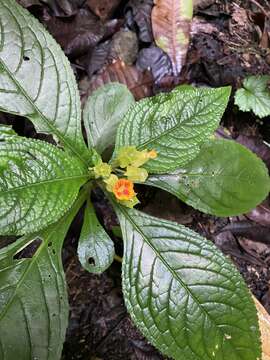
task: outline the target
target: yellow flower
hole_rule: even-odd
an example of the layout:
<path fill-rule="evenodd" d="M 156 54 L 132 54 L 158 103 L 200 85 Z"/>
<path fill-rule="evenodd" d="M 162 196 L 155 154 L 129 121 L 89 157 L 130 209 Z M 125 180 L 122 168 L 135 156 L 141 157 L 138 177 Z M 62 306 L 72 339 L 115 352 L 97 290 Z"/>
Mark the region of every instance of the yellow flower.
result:
<path fill-rule="evenodd" d="M 118 179 L 118 181 L 114 184 L 113 188 L 113 192 L 115 196 L 118 200 L 130 200 L 136 196 L 136 195 L 134 191 L 134 185 L 130 180 L 124 179 Z"/>
<path fill-rule="evenodd" d="M 94 168 L 94 173 L 96 178 L 102 177 L 105 178 L 110 176 L 112 169 L 110 165 L 101 161 L 101 162 L 97 164 Z"/>
<path fill-rule="evenodd" d="M 157 152 L 154 150 L 152 150 L 148 152 L 148 158 L 151 159 L 155 159 L 157 156 Z"/>
<path fill-rule="evenodd" d="M 126 172 L 123 174 L 128 177 L 128 179 L 134 182 L 145 182 L 148 176 L 148 172 L 144 168 L 140 168 L 132 166 L 128 166 Z"/>
<path fill-rule="evenodd" d="M 109 178 L 104 180 L 104 181 L 106 184 L 106 188 L 109 192 L 113 192 L 114 185 L 116 184 L 118 180 L 119 180 L 117 176 L 113 174 L 111 174 Z"/>

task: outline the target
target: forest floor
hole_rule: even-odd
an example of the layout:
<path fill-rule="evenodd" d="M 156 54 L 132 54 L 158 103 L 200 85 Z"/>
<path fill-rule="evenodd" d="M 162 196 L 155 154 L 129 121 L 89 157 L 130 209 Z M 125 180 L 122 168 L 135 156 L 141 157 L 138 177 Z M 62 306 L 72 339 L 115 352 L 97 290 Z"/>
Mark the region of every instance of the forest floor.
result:
<path fill-rule="evenodd" d="M 126 83 L 137 99 L 154 94 L 162 90 L 169 90 L 178 84 L 187 83 L 202 86 L 217 87 L 230 84 L 234 90 L 241 86 L 242 79 L 249 74 L 270 74 L 270 3 L 265 0 L 211 0 L 196 1 L 191 40 L 186 62 L 179 78 L 173 78 L 168 57 L 155 48 L 151 28 L 151 18 L 152 0 L 87 0 L 59 1 L 17 0 L 39 18 L 63 48 L 71 62 L 79 84 L 82 101 L 100 85 L 109 81 L 120 81 Z M 70 319 L 62 360 L 80 359 L 87 360 L 150 360 L 165 359 L 145 340 L 132 323 L 124 305 L 121 289 L 121 263 L 114 262 L 110 269 L 100 276 L 87 273 L 80 265 L 76 253 L 76 249 L 81 223 L 81 213 L 74 222 L 66 240 L 63 258 L 67 278 L 70 307 Z M 212 241 L 227 255 L 231 258 L 243 276 L 249 288 L 270 313 L 270 206 L 269 199 L 248 214 L 239 217 L 219 218 L 203 214 L 189 207 L 170 195 L 160 190 L 141 187 L 140 209 L 152 215 L 176 221 L 189 227 Z M 222 120 L 222 126 L 217 133 L 221 136 L 232 138 L 253 150 L 270 166 L 270 118 L 259 120 L 253 114 L 238 112 L 232 100 Z M 92 195 L 98 214 L 110 235 L 118 222 L 102 194 L 97 192 Z M 26 122 L 19 132 L 33 136 L 33 128 Z M 122 256 L 121 239 L 114 235 L 117 255 Z"/>

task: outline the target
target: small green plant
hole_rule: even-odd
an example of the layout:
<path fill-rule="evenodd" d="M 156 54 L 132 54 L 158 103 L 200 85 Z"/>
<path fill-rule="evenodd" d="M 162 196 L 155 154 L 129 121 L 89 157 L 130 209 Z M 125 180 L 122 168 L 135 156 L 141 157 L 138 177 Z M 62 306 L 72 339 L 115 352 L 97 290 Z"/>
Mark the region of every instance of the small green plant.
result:
<path fill-rule="evenodd" d="M 109 267 L 114 257 L 114 244 L 97 219 L 90 197 L 93 187 L 99 186 L 112 204 L 119 219 L 124 243 L 122 274 L 125 303 L 132 319 L 149 341 L 165 354 L 177 360 L 207 360 L 211 359 L 256 360 L 261 357 L 260 338 L 256 310 L 249 292 L 239 273 L 228 259 L 210 242 L 184 226 L 147 215 L 134 209 L 141 196 L 134 191 L 134 182 L 164 189 L 201 211 L 220 216 L 237 215 L 248 211 L 262 201 L 269 193 L 269 177 L 266 167 L 252 152 L 232 141 L 214 139 L 213 134 L 227 105 L 231 88 L 207 89 L 181 85 L 169 94 L 162 94 L 136 102 L 126 87 L 115 83 L 100 88 L 89 99 L 84 110 L 83 119 L 87 135 L 88 147 L 84 141 L 81 130 L 81 114 L 79 97 L 73 73 L 61 49 L 39 23 L 13 0 L 2 0 L 0 4 L 0 107 L 2 111 L 25 117 L 31 120 L 38 132 L 53 135 L 56 144 L 20 137 L 9 126 L 0 127 L 0 234 L 20 236 L 14 243 L 0 250 L 0 360 L 60 359 L 68 318 L 68 302 L 61 256 L 63 242 L 72 220 L 85 202 L 84 220 L 78 246 L 78 255 L 83 266 L 90 272 L 101 273 Z M 32 258 L 19 258 L 15 256 L 37 239 L 41 241 Z M 107 164 L 101 156 L 109 146 L 114 146 L 112 158 Z"/>
<path fill-rule="evenodd" d="M 270 115 L 270 92 L 269 88 L 270 82 L 270 75 L 262 75 L 260 76 L 250 76 L 244 79 L 243 83 L 243 87 L 237 90 L 235 96 L 235 104 L 238 105 L 239 109 L 246 112 L 251 111 L 260 118 L 262 118 Z"/>

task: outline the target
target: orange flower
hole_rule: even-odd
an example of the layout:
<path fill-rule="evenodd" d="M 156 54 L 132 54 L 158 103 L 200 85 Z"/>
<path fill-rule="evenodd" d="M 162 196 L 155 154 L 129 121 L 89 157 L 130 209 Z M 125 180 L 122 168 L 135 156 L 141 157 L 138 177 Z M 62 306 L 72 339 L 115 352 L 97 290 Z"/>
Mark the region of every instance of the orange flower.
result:
<path fill-rule="evenodd" d="M 134 186 L 134 185 L 130 180 L 124 179 L 118 179 L 118 181 L 114 184 L 113 188 L 113 192 L 115 196 L 118 200 L 129 200 L 135 197 Z"/>
<path fill-rule="evenodd" d="M 157 156 L 157 152 L 154 150 L 152 150 L 148 152 L 148 158 L 153 159 L 155 159 Z"/>

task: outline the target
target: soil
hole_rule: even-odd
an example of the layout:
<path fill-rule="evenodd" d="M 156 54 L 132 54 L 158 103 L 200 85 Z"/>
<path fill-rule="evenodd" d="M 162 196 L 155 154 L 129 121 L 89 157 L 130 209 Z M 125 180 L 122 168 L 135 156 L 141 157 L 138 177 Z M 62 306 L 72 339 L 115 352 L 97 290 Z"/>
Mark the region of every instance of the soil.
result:
<path fill-rule="evenodd" d="M 212 1 L 196 1 L 196 10 L 192 30 L 192 38 L 185 65 L 178 79 L 172 79 L 166 57 L 162 57 L 164 73 L 162 82 L 154 81 L 156 74 L 139 73 L 135 68 L 128 68 L 130 86 L 134 91 L 133 77 L 137 79 L 136 96 L 138 98 L 166 89 L 173 88 L 177 82 L 216 87 L 230 84 L 235 89 L 240 86 L 242 79 L 249 74 L 270 74 L 270 55 L 269 51 L 270 31 L 270 6 L 266 0 L 238 0 L 232 1 L 220 0 Z M 114 262 L 110 269 L 101 275 L 90 274 L 81 267 L 76 254 L 76 248 L 81 225 L 82 214 L 78 214 L 68 234 L 63 252 L 63 260 L 66 272 L 70 306 L 70 320 L 63 352 L 63 360 L 79 359 L 86 360 L 152 360 L 165 359 L 143 337 L 132 323 L 126 311 L 121 290 L 121 263 Z M 75 1 L 73 7 L 68 10 L 58 5 L 47 7 L 43 2 L 23 0 L 18 0 L 43 22 L 59 42 L 71 60 L 83 98 L 105 80 L 104 70 L 111 77 L 119 75 L 120 65 L 115 66 L 113 59 L 116 53 L 108 49 L 108 43 L 120 29 L 130 23 L 137 36 L 136 42 L 138 49 L 149 48 L 152 42 L 149 28 L 151 1 L 122 1 L 88 1 L 92 12 L 87 18 L 87 30 L 89 34 L 89 21 L 96 23 L 90 29 L 98 40 L 77 45 L 75 33 L 85 34 L 83 20 L 72 23 L 74 16 L 86 6 L 85 1 Z M 245 216 L 234 218 L 218 218 L 200 213 L 160 190 L 140 187 L 141 201 L 140 209 L 150 214 L 176 221 L 189 227 L 212 241 L 227 255 L 231 258 L 243 276 L 251 291 L 270 313 L 270 240 L 269 233 L 270 221 L 269 198 L 264 204 Z M 251 148 L 270 165 L 270 151 L 266 143 L 270 141 L 270 123 L 268 118 L 258 121 L 254 115 L 239 112 L 231 103 L 222 121 L 222 126 L 227 128 L 226 132 L 219 130 L 219 135 L 232 138 Z M 112 236 L 115 242 L 117 255 L 122 256 L 121 240 L 112 234 L 112 228 L 117 225 L 117 220 L 102 195 L 97 190 L 92 197 L 99 216 L 103 220 L 105 228 Z M 64 28 L 67 34 L 62 41 L 59 21 L 71 22 L 73 26 Z M 35 134 L 29 123 L 25 122 L 25 126 L 18 130 L 28 136 Z M 125 54 L 126 58 L 134 62 L 138 54 Z M 101 17 L 102 23 L 97 23 L 95 16 L 92 20 L 93 11 Z M 2 120 L 13 123 L 12 117 Z M 103 7 L 96 8 L 102 3 Z"/>

